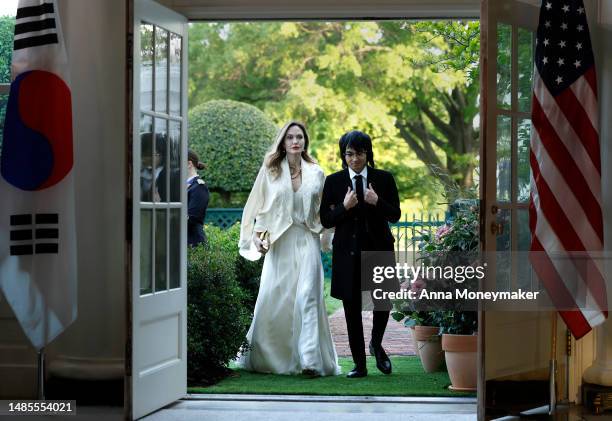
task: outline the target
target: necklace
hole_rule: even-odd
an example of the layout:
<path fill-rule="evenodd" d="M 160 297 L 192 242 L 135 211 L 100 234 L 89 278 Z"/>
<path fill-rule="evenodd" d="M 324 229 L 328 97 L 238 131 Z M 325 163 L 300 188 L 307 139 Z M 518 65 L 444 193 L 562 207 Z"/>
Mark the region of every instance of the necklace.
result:
<path fill-rule="evenodd" d="M 301 173 L 301 165 L 294 166 L 290 165 L 289 164 L 291 180 L 292 179 L 296 179 Z"/>
<path fill-rule="evenodd" d="M 291 179 L 296 179 L 301 173 L 301 167 L 300 170 L 299 168 L 295 174 L 289 174 L 291 175 Z"/>

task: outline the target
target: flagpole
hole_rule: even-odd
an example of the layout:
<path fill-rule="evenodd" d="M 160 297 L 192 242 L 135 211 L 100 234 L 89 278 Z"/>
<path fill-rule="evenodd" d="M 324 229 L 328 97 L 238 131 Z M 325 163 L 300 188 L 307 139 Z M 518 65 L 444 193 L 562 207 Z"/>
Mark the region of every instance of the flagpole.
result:
<path fill-rule="evenodd" d="M 547 419 L 552 419 L 557 413 L 556 386 L 557 360 L 557 334 L 557 311 L 551 311 L 551 344 L 549 368 L 549 404 L 527 410 L 520 412 L 520 416 Z M 561 405 L 559 408 L 562 412 L 567 410 L 566 405 Z"/>
<path fill-rule="evenodd" d="M 557 315 L 556 310 L 550 313 L 552 317 L 551 330 L 551 354 L 550 361 L 549 384 L 550 401 L 549 406 L 549 415 L 555 414 L 556 410 L 556 382 L 557 360 L 557 354 L 556 350 L 557 340 Z"/>
<path fill-rule="evenodd" d="M 38 400 L 45 400 L 45 349 L 43 346 L 38 352 L 38 371 L 37 396 Z"/>

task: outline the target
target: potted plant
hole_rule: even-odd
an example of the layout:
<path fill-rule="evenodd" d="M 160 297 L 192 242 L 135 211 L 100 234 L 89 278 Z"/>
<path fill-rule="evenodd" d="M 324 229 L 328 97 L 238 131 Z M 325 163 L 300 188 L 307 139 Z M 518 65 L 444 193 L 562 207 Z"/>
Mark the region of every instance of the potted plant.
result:
<path fill-rule="evenodd" d="M 441 345 L 444 352 L 446 365 L 452 385 L 448 389 L 459 391 L 476 391 L 477 382 L 477 312 L 473 311 L 457 311 L 449 310 L 441 313 L 441 324 L 442 340 Z"/>
<path fill-rule="evenodd" d="M 410 310 L 404 306 L 403 310 L 399 310 L 392 313 L 392 316 L 395 320 L 400 321 L 405 318 L 404 325 L 411 329 L 413 345 L 425 372 L 433 372 L 438 370 L 443 360 L 443 355 L 440 337 L 440 326 L 438 320 L 438 312 Z"/>
<path fill-rule="evenodd" d="M 477 376 L 477 311 L 467 311 L 461 307 L 461 303 L 454 303 L 454 305 L 439 313 L 439 322 L 441 327 L 442 343 L 447 368 L 452 385 L 448 388 L 459 391 L 471 391 L 476 390 Z M 479 241 L 479 222 L 478 207 L 470 206 L 468 201 L 467 205 L 461 205 L 443 233 L 427 245 L 429 257 L 437 255 L 436 264 L 441 265 L 465 265 L 473 262 L 478 251 Z M 477 282 L 473 281 L 468 288 L 477 289 Z"/>
<path fill-rule="evenodd" d="M 445 357 L 453 390 L 471 390 L 475 389 L 476 373 L 477 315 L 476 311 L 467 311 L 463 303 L 450 300 L 423 300 L 419 299 L 396 302 L 396 310 L 392 315 L 396 321 L 406 317 L 405 326 L 414 327 L 415 347 L 424 366 L 428 365 L 426 371 L 436 364 L 435 360 L 430 363 L 422 358 L 422 350 L 434 350 L 434 335 L 442 335 L 441 348 L 445 350 Z M 425 232 L 421 234 L 422 240 L 419 245 L 419 256 L 417 260 L 421 265 L 447 268 L 472 265 L 478 261 L 477 256 L 479 249 L 479 221 L 478 208 L 473 200 L 456 200 L 451 206 L 453 212 L 444 225 L 440 227 L 433 233 Z M 443 280 L 423 278 L 413 281 L 411 285 L 404 283 L 401 287 L 419 291 L 425 289 L 429 291 L 452 293 L 457 288 L 456 279 Z M 473 279 L 460 284 L 462 288 L 477 290 L 477 280 Z M 467 374 L 456 370 L 469 369 Z M 423 333 L 416 333 L 417 325 Z M 430 339 L 420 343 L 419 339 Z"/>

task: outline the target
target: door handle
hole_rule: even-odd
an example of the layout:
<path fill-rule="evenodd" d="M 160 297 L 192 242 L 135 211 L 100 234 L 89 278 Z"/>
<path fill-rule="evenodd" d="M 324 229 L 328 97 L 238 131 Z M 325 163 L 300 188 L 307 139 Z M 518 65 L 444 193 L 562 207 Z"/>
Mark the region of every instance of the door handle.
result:
<path fill-rule="evenodd" d="M 490 229 L 492 234 L 498 236 L 503 234 L 504 229 L 504 225 L 501 223 L 495 222 L 491 222 Z"/>

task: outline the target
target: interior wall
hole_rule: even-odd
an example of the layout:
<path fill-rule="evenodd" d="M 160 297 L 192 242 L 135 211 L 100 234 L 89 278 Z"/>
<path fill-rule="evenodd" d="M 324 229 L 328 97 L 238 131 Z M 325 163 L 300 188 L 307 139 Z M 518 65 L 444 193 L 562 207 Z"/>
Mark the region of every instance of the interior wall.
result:
<path fill-rule="evenodd" d="M 72 378 L 105 379 L 122 377 L 125 333 L 125 149 L 125 81 L 126 55 L 125 50 L 126 2 L 122 0 L 58 0 L 71 70 L 75 164 L 76 210 L 78 252 L 78 318 L 49 348 L 49 375 Z"/>
<path fill-rule="evenodd" d="M 597 56 L 597 69 L 599 86 L 600 128 L 600 138 L 602 158 L 602 199 L 604 230 L 604 243 L 607 258 L 605 264 L 608 281 L 607 298 L 608 306 L 612 305 L 612 287 L 610 276 L 612 272 L 612 262 L 610 258 L 612 254 L 612 119 L 608 116 L 612 115 L 612 3 L 608 0 L 599 0 L 599 19 L 596 36 Z M 610 349 L 608 340 L 606 362 L 608 370 L 612 365 L 612 360 L 610 356 Z M 612 322 L 609 318 L 603 326 L 607 333 L 612 329 Z"/>
<path fill-rule="evenodd" d="M 125 318 L 125 187 L 125 72 L 126 64 L 125 43 L 125 0 L 58 0 L 59 8 L 70 66 L 73 113 L 73 131 L 75 162 L 75 189 L 78 265 L 78 315 L 76 321 L 51 344 L 46 348 L 48 369 L 46 375 L 75 379 L 101 379 L 122 378 L 124 370 Z M 37 362 L 36 353 L 27 340 L 6 301 L 0 296 L 0 398 L 36 398 L 36 378 Z"/>
<path fill-rule="evenodd" d="M 612 130 L 612 121 L 609 117 L 612 112 L 612 2 L 605 0 L 600 2 L 599 22 L 596 26 L 595 45 L 596 49 L 597 70 L 599 82 L 600 128 L 600 139 L 602 154 L 602 190 L 604 225 L 604 242 L 607 251 L 612 251 Z M 612 302 L 612 288 L 608 288 L 608 303 Z M 611 273 L 612 267 L 608 261 L 607 273 Z"/>
<path fill-rule="evenodd" d="M 585 0 L 585 4 L 589 21 L 598 77 L 599 96 L 600 136 L 602 175 L 602 208 L 604 227 L 604 248 L 609 255 L 612 248 L 612 186 L 610 182 L 612 175 L 612 121 L 607 117 L 612 111 L 612 3 L 607 0 Z M 569 398 L 571 402 L 581 403 L 581 394 L 582 376 L 586 369 L 592 365 L 596 356 L 596 334 L 595 330 L 574 343 L 572 358 L 570 365 L 570 379 Z M 605 262 L 606 273 L 610 273 L 612 269 L 610 262 Z M 612 288 L 608 288 L 608 303 L 612 303 Z M 610 324 L 609 320 L 604 326 Z"/>

